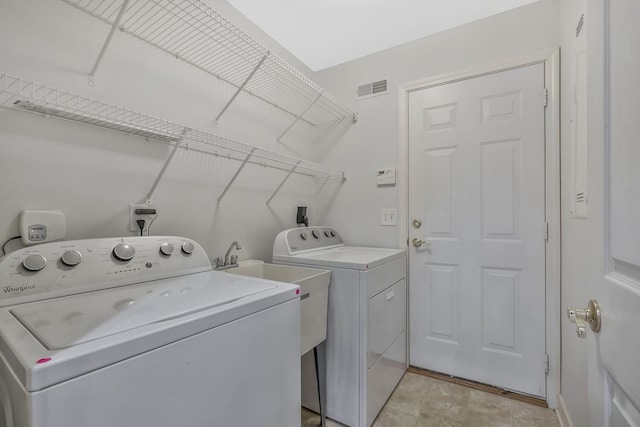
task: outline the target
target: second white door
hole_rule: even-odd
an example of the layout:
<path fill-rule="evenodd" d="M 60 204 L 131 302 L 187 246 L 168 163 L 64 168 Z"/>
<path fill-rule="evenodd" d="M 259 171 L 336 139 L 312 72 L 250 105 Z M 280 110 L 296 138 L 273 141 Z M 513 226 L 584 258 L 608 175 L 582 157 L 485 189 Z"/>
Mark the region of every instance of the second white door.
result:
<path fill-rule="evenodd" d="M 409 94 L 409 176 L 410 360 L 411 365 L 541 397 L 546 397 L 545 304 L 545 178 L 544 64 L 537 64 L 417 90 Z"/>

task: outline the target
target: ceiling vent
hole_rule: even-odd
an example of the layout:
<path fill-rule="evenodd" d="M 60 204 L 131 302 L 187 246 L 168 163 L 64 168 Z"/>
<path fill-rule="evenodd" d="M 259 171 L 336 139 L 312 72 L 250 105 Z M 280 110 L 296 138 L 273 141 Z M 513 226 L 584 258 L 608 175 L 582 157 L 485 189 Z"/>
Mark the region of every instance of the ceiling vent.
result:
<path fill-rule="evenodd" d="M 388 83 L 387 79 L 378 81 L 364 84 L 358 86 L 357 91 L 357 99 L 361 99 L 370 97 L 384 94 L 388 92 Z"/>

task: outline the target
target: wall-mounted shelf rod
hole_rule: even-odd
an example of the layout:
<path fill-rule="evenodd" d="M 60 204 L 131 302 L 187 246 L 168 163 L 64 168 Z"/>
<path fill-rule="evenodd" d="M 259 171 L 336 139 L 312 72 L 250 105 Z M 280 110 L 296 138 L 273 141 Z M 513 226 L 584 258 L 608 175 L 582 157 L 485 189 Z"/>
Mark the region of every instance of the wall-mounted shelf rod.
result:
<path fill-rule="evenodd" d="M 129 2 L 129 0 L 124 0 L 121 6 L 117 16 L 112 25 L 109 33 L 103 45 L 89 74 L 89 84 L 94 86 L 95 82 L 95 75 L 102 59 L 103 58 L 116 30 L 119 25 L 126 10 Z"/>
<path fill-rule="evenodd" d="M 299 162 L 291 168 L 291 169 L 269 198 L 266 203 L 268 206 L 272 200 L 280 190 L 294 172 L 298 166 L 300 162 Z"/>
<path fill-rule="evenodd" d="M 281 138 L 300 120 L 305 113 L 307 113 L 321 97 L 324 94 L 320 93 L 307 107 L 303 112 L 296 116 L 295 120 L 288 126 L 285 130 L 277 139 L 278 142 L 280 142 Z"/>
<path fill-rule="evenodd" d="M 216 117 L 214 122 L 218 122 L 220 118 L 231 104 L 236 98 L 240 92 L 242 92 L 249 81 L 255 74 L 266 59 L 268 55 L 264 55 L 256 66 L 247 77 L 231 98 Z"/>
<path fill-rule="evenodd" d="M 151 203 L 151 199 L 154 192 L 157 186 L 164 174 L 169 164 L 172 160 L 180 145 L 183 141 L 188 129 L 185 127 L 182 132 L 182 136 L 175 142 L 173 148 L 164 163 L 159 173 L 147 194 L 145 199 L 147 204 Z"/>
<path fill-rule="evenodd" d="M 251 150 L 251 151 L 246 157 L 229 182 L 224 189 L 220 195 L 217 200 L 217 204 L 219 208 L 221 201 L 224 197 L 231 186 L 245 166 L 255 151 L 257 149 L 255 148 Z"/>

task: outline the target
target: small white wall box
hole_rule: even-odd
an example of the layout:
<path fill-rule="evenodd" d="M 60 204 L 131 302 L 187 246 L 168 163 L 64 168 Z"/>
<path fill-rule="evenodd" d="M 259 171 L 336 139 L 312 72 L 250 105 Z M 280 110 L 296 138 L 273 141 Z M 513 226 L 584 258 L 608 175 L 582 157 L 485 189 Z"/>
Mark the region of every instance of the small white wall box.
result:
<path fill-rule="evenodd" d="M 397 224 L 397 209 L 393 208 L 389 209 L 381 209 L 380 212 L 380 225 L 385 226 L 396 226 Z"/>
<path fill-rule="evenodd" d="M 24 210 L 20 213 L 19 222 L 19 226 L 21 238 L 24 245 L 33 245 L 58 240 L 64 238 L 66 233 L 65 218 L 64 214 L 58 210 Z"/>
<path fill-rule="evenodd" d="M 384 168 L 377 171 L 377 185 L 396 185 L 396 168 Z"/>

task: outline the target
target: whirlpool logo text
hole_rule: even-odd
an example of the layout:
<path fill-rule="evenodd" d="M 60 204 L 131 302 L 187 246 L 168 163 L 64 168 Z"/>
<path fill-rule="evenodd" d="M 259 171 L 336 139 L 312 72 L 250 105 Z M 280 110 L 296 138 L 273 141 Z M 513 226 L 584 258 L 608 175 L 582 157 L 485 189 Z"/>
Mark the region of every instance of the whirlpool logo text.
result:
<path fill-rule="evenodd" d="M 31 285 L 13 286 L 11 285 L 7 286 L 3 286 L 2 289 L 5 294 L 12 294 L 14 295 L 23 293 L 23 292 L 36 289 L 36 285 L 34 284 L 29 284 Z"/>

